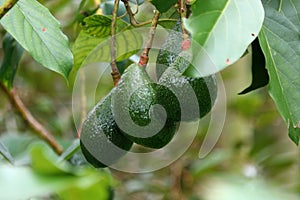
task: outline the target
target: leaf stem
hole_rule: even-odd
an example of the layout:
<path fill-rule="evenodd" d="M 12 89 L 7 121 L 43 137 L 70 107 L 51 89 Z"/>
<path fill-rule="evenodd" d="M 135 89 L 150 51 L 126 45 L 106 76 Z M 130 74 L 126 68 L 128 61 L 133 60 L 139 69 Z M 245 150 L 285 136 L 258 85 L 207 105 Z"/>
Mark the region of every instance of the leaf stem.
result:
<path fill-rule="evenodd" d="M 182 36 L 183 42 L 182 40 L 181 48 L 183 51 L 189 49 L 191 45 L 191 43 L 188 32 L 186 30 L 184 24 L 184 19 L 188 17 L 188 13 L 186 5 L 185 0 L 180 0 L 179 3 L 180 5 L 178 11 L 180 13 L 181 19 Z"/>
<path fill-rule="evenodd" d="M 159 11 L 155 10 L 155 13 L 153 18 L 152 21 L 151 27 L 149 33 L 148 39 L 146 43 L 146 45 L 140 57 L 140 59 L 138 65 L 142 67 L 145 67 L 147 64 L 149 59 L 148 55 L 150 50 L 151 49 L 154 37 L 160 14 Z"/>
<path fill-rule="evenodd" d="M 119 71 L 117 67 L 116 56 L 116 36 L 115 38 L 116 33 L 116 29 L 117 15 L 119 4 L 119 0 L 115 0 L 114 2 L 114 6 L 112 16 L 111 33 L 110 47 L 111 63 L 111 67 L 112 71 L 111 74 L 113 79 L 114 85 L 114 86 L 118 85 L 118 83 L 120 79 L 120 75 Z"/>
<path fill-rule="evenodd" d="M 8 0 L 4 2 L 0 7 L 0 20 L 18 1 L 19 0 Z"/>
<path fill-rule="evenodd" d="M 59 143 L 57 143 L 55 139 L 48 131 L 44 126 L 37 121 L 26 107 L 18 95 L 15 88 L 10 89 L 9 91 L 0 81 L 0 86 L 2 89 L 6 94 L 7 95 L 10 102 L 13 106 L 19 113 L 23 119 L 35 133 L 48 143 L 51 147 L 58 155 L 62 154 L 63 150 Z"/>

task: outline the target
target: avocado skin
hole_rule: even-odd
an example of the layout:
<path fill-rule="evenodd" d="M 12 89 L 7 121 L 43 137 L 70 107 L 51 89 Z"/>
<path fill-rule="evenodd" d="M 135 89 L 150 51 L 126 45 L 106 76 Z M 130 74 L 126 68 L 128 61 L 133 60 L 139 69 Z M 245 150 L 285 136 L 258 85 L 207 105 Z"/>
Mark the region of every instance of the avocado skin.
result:
<path fill-rule="evenodd" d="M 173 106 L 173 109 L 169 109 L 169 115 L 172 120 L 177 121 L 194 121 L 205 116 L 211 109 L 213 105 L 217 95 L 217 87 L 215 77 L 214 75 L 201 78 L 193 78 L 182 75 L 178 70 L 173 67 L 169 67 L 163 74 L 158 83 L 162 86 L 168 88 L 176 93 L 177 95 L 176 99 L 183 103 L 183 108 L 180 108 L 180 104 Z M 173 97 L 167 96 L 164 92 L 164 90 L 158 89 L 159 94 L 157 95 L 161 104 L 167 104 L 167 102 L 177 102 Z M 197 99 L 197 103 L 193 102 Z M 198 108 L 194 107 L 198 104 Z M 191 96 L 194 95 L 194 98 Z"/>
<path fill-rule="evenodd" d="M 158 131 L 155 135 L 147 137 L 142 136 L 140 137 L 131 135 L 121 128 L 120 128 L 124 135 L 134 142 L 143 146 L 153 148 L 161 148 L 170 142 L 174 135 L 176 131 L 176 123 L 171 120 L 167 119 L 160 119 L 162 116 L 158 110 L 152 108 L 152 106 L 156 104 L 160 104 L 157 100 L 157 84 L 153 83 L 146 71 L 144 67 L 141 67 L 136 64 L 132 64 L 127 68 L 125 72 L 122 76 L 120 81 L 116 89 L 116 92 L 118 100 L 111 105 L 113 105 L 113 111 L 117 116 L 123 119 L 127 116 L 123 116 L 122 112 L 128 112 L 132 120 L 136 125 L 141 126 L 147 126 L 152 120 L 161 121 L 166 120 L 165 124 L 164 124 L 162 129 Z M 129 104 L 122 103 L 120 110 L 114 109 L 115 106 L 120 106 L 120 102 L 127 102 L 129 98 Z M 124 121 L 126 128 L 131 128 L 130 124 L 126 124 Z M 168 117 L 168 111 L 167 114 Z"/>
<path fill-rule="evenodd" d="M 111 105 L 111 95 L 114 90 L 114 88 L 110 93 L 93 108 L 89 113 L 83 124 L 80 139 L 80 143 L 82 150 L 83 154 L 89 163 L 91 163 L 94 167 L 99 168 L 106 167 L 114 163 L 128 151 L 134 143 L 125 137 L 117 126 L 112 112 Z M 102 162 L 104 159 L 105 163 Z"/>
<path fill-rule="evenodd" d="M 159 102 L 169 111 L 168 116 L 171 119 L 177 122 L 182 121 L 194 121 L 205 116 L 211 109 L 215 101 L 217 94 L 217 87 L 215 75 L 193 78 L 184 75 L 184 72 L 191 66 L 192 54 L 191 50 L 182 51 L 181 47 L 182 39 L 182 31 L 180 21 L 178 21 L 169 35 L 158 55 L 156 63 L 156 74 L 160 88 L 157 89 L 158 92 L 157 97 Z M 197 98 L 198 108 L 195 108 L 195 98 L 191 97 L 191 87 L 194 91 L 195 97 Z M 165 88 L 175 92 L 178 97 L 171 96 L 167 93 Z M 179 100 L 181 102 L 182 110 L 180 107 Z M 173 105 L 168 105 L 171 101 Z"/>
<path fill-rule="evenodd" d="M 166 40 L 159 51 L 158 54 L 156 62 L 156 75 L 157 79 L 159 79 L 163 73 L 169 66 L 169 65 L 175 61 L 179 53 L 182 51 L 181 46 L 182 40 L 183 42 L 182 35 L 181 23 L 179 19 L 170 32 Z"/>

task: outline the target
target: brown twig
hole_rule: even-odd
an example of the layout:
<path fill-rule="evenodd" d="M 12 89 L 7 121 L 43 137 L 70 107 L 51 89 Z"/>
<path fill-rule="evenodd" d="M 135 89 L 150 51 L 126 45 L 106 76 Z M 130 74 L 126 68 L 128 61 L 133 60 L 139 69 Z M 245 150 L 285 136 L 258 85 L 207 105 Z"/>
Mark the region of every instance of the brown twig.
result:
<path fill-rule="evenodd" d="M 0 82 L 0 86 L 4 92 L 5 92 L 8 97 L 9 100 L 13 106 L 20 114 L 23 119 L 29 126 L 32 130 L 50 145 L 57 154 L 62 154 L 63 150 L 63 148 L 58 144 L 53 136 L 47 131 L 43 125 L 42 125 L 37 121 L 26 107 L 18 95 L 15 88 L 13 88 L 9 90 L 1 83 Z"/>
<path fill-rule="evenodd" d="M 147 40 L 146 45 L 140 57 L 140 59 L 138 65 L 142 67 L 145 67 L 147 64 L 149 59 L 148 55 L 150 50 L 151 49 L 154 37 L 160 14 L 156 9 L 154 17 L 152 20 L 152 23 L 149 34 L 148 38 L 148 42 Z"/>
<path fill-rule="evenodd" d="M 19 0 L 8 0 L 4 2 L 0 7 L 0 20 L 18 1 Z"/>
<path fill-rule="evenodd" d="M 178 11 L 180 13 L 181 19 L 182 36 L 183 40 L 181 46 L 181 47 L 183 51 L 189 49 L 191 45 L 191 43 L 188 32 L 186 30 L 183 22 L 184 18 L 187 18 L 188 16 L 187 8 L 186 5 L 185 0 L 179 0 L 178 4 L 180 5 Z"/>
<path fill-rule="evenodd" d="M 129 4 L 128 0 L 120 0 L 123 2 L 126 9 L 126 11 L 129 16 L 130 21 L 133 26 L 139 26 L 139 24 L 136 20 L 133 13 L 132 12 L 132 11 Z"/>
<path fill-rule="evenodd" d="M 119 71 L 117 67 L 116 56 L 116 36 L 115 38 L 116 32 L 117 15 L 119 4 L 119 0 L 115 0 L 114 2 L 114 6 L 112 16 L 111 33 L 110 49 L 111 61 L 111 67 L 112 71 L 111 73 L 115 87 L 117 85 L 120 79 L 120 75 Z"/>

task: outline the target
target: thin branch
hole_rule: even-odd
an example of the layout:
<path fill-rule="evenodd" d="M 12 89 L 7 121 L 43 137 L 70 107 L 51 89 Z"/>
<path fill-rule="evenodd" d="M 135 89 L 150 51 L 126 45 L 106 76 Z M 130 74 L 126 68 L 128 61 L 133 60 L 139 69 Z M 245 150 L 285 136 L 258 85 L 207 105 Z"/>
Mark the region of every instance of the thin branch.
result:
<path fill-rule="evenodd" d="M 183 41 L 182 40 L 181 48 L 183 51 L 189 49 L 191 45 L 191 43 L 188 32 L 186 30 L 183 22 L 186 17 L 187 19 L 188 15 L 187 9 L 186 5 L 185 0 L 180 0 L 179 3 L 180 7 L 179 5 L 178 13 L 179 11 L 181 18 L 182 37 Z"/>
<path fill-rule="evenodd" d="M 18 1 L 19 0 L 8 0 L 4 2 L 0 7 L 0 20 Z"/>
<path fill-rule="evenodd" d="M 116 36 L 115 38 L 116 33 L 116 29 L 117 15 L 119 4 L 119 0 L 115 0 L 114 2 L 114 6 L 112 16 L 111 33 L 110 49 L 111 61 L 111 67 L 112 71 L 111 73 L 115 87 L 117 85 L 120 79 L 120 75 L 119 71 L 117 67 L 116 58 Z"/>
<path fill-rule="evenodd" d="M 46 128 L 37 121 L 26 107 L 18 95 L 15 88 L 13 88 L 9 90 L 1 83 L 0 82 L 0 86 L 4 92 L 5 92 L 8 97 L 9 100 L 13 106 L 20 114 L 23 119 L 35 133 L 48 143 L 57 154 L 62 154 L 63 150 L 63 148 L 57 143 L 55 139 L 46 129 Z"/>
<path fill-rule="evenodd" d="M 140 57 L 140 59 L 138 65 L 142 67 L 145 67 L 147 64 L 149 59 L 148 55 L 150 50 L 151 49 L 154 37 L 160 14 L 156 9 L 154 17 L 152 20 L 151 28 L 149 33 L 148 40 L 146 43 L 146 45 Z"/>
<path fill-rule="evenodd" d="M 138 26 L 139 24 L 134 17 L 134 14 L 133 14 L 129 4 L 128 0 L 120 0 L 123 2 L 127 12 L 129 16 L 130 21 L 133 26 Z"/>

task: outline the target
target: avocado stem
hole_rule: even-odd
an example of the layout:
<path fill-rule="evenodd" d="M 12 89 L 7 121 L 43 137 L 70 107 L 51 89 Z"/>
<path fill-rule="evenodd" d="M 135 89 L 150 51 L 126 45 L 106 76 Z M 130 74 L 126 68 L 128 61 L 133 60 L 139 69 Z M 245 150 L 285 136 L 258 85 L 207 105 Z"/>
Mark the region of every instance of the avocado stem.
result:
<path fill-rule="evenodd" d="M 151 27 L 149 33 L 148 39 L 146 43 L 145 47 L 140 57 L 140 59 L 138 65 L 141 67 L 146 67 L 147 64 L 149 59 L 149 52 L 152 46 L 153 41 L 156 30 L 157 25 L 159 20 L 160 15 L 159 11 L 155 10 L 155 13 L 153 18 L 152 21 Z"/>
<path fill-rule="evenodd" d="M 186 30 L 183 22 L 186 17 L 187 19 L 188 15 L 188 11 L 186 5 L 185 0 L 179 0 L 178 5 L 179 3 L 179 7 L 178 11 L 181 17 L 181 22 L 182 36 L 183 42 L 182 40 L 181 49 L 184 51 L 190 48 L 191 44 L 190 37 L 189 39 L 189 34 Z"/>
<path fill-rule="evenodd" d="M 120 78 L 121 77 L 119 71 L 117 67 L 116 56 L 116 48 L 117 50 L 116 43 L 116 36 L 115 38 L 116 33 L 116 29 L 117 15 L 119 4 L 119 0 L 115 0 L 114 2 L 114 6 L 112 16 L 111 33 L 110 47 L 111 63 L 111 68 L 112 72 L 111 73 L 114 85 L 114 86 L 118 85 Z"/>

